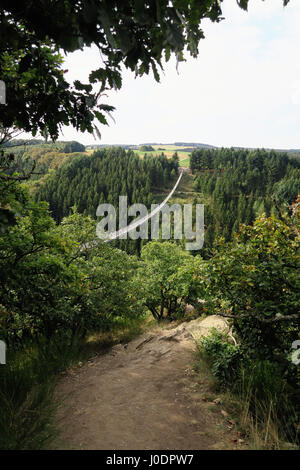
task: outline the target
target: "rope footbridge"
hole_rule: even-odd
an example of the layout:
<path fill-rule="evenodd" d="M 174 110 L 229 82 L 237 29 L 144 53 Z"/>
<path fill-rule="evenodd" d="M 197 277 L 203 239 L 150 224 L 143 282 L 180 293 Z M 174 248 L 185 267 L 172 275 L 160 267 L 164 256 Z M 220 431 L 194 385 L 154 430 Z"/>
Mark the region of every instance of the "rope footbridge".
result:
<path fill-rule="evenodd" d="M 123 235 L 138 227 L 146 222 L 150 219 L 156 214 L 165 206 L 176 190 L 179 184 L 181 179 L 184 172 L 184 168 L 179 168 L 179 176 L 174 186 L 170 192 L 164 200 L 148 214 L 145 216 L 136 220 L 128 225 L 116 231 L 109 234 L 107 238 L 103 239 L 104 243 L 114 240 Z M 81 249 L 91 248 L 97 244 L 98 238 L 91 243 L 86 243 L 81 245 Z"/>
<path fill-rule="evenodd" d="M 167 196 L 162 202 L 161 204 L 160 204 L 148 214 L 145 216 L 141 218 L 139 218 L 127 226 L 109 234 L 108 238 L 104 240 L 104 242 L 108 242 L 116 239 L 122 235 L 123 235 L 140 226 L 146 222 L 150 219 L 161 210 L 172 196 L 176 190 L 179 184 L 183 174 L 183 170 L 179 169 L 180 174 L 174 186 L 170 192 Z"/>

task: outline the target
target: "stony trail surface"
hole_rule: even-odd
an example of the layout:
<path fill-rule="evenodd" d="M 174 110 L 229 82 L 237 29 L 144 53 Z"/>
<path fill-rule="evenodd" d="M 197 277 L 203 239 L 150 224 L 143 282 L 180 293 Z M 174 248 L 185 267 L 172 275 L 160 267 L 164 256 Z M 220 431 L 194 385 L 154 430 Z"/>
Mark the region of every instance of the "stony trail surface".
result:
<path fill-rule="evenodd" d="M 222 318 L 211 316 L 201 321 L 199 319 L 173 327 L 156 327 L 127 344 L 114 346 L 107 354 L 95 357 L 83 366 L 70 370 L 62 378 L 56 390 L 56 396 L 60 404 L 57 417 L 62 433 L 55 443 L 54 448 L 59 449 L 155 450 L 230 449 L 234 448 L 233 433 L 221 412 L 221 406 L 205 400 L 206 382 L 201 383 L 201 377 L 193 371 L 195 340 L 208 332 L 212 326 L 225 331 L 228 325 Z"/>

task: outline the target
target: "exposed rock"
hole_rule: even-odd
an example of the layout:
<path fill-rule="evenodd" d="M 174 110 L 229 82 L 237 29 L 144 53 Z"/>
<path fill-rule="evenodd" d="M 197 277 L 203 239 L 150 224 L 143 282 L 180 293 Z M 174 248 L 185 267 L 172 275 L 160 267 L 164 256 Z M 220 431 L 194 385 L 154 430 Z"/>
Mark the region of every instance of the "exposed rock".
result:
<path fill-rule="evenodd" d="M 154 335 L 152 335 L 150 336 L 145 339 L 144 338 L 141 342 L 140 341 L 136 347 L 136 349 L 140 349 L 141 348 L 147 343 L 153 340 L 154 339 Z"/>
<path fill-rule="evenodd" d="M 220 316 L 214 315 L 210 315 L 204 319 L 198 318 L 200 319 L 193 320 L 187 324 L 186 328 L 191 334 L 196 341 L 203 336 L 206 336 L 210 334 L 212 328 L 214 328 L 221 332 L 228 333 L 230 329 L 228 324 L 226 320 Z"/>
<path fill-rule="evenodd" d="M 185 314 L 190 314 L 194 312 L 195 310 L 194 306 L 190 304 L 186 304 L 184 308 Z"/>

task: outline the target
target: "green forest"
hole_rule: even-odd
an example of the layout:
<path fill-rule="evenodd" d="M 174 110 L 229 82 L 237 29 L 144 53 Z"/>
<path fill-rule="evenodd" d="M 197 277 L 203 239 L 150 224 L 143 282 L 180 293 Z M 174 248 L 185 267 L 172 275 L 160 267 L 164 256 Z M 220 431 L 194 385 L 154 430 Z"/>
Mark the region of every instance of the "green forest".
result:
<path fill-rule="evenodd" d="M 193 305 L 195 317 L 213 314 L 224 315 L 230 321 L 238 343 L 234 346 L 221 336 L 214 334 L 200 345 L 201 359 L 209 363 L 221 389 L 227 387 L 234 380 L 236 390 L 240 387 L 245 374 L 257 369 L 251 388 L 250 408 L 255 415 L 265 399 L 260 395 L 267 386 L 274 402 L 273 419 L 280 423 L 282 437 L 294 442 L 298 440 L 299 367 L 290 361 L 290 346 L 299 336 L 299 197 L 299 162 L 283 154 L 274 152 L 221 149 L 193 151 L 190 157 L 192 174 L 185 175 L 192 189 L 179 200 L 181 204 L 191 200 L 205 204 L 205 241 L 203 249 L 196 254 L 185 250 L 181 241 L 122 240 L 107 244 L 100 241 L 95 245 L 96 209 L 99 203 L 109 202 L 117 206 L 119 194 L 128 196 L 129 203 L 142 202 L 148 207 L 160 197 L 157 189 L 168 191 L 178 172 L 178 159 L 176 154 L 168 160 L 164 155 L 140 158 L 131 151 L 118 148 L 103 149 L 90 154 L 66 153 L 60 165 L 54 167 L 52 162 L 62 155 L 61 148 L 44 150 L 49 144 L 39 144 L 39 156 L 34 152 L 30 157 L 19 148 L 14 156 L 12 147 L 3 149 L 3 159 L 7 162 L 1 173 L 2 212 L 0 245 L 1 257 L 1 303 L 0 334 L 7 344 L 8 365 L 0 370 L 2 381 L 2 397 L 10 406 L 2 411 L 0 423 L 4 428 L 11 419 L 11 435 L 3 434 L 1 446 L 30 448 L 37 443 L 35 433 L 31 441 L 23 436 L 33 425 L 31 418 L 21 427 L 18 411 L 34 383 L 39 397 L 34 394 L 28 406 L 33 409 L 37 400 L 43 405 L 51 395 L 52 377 L 87 353 L 87 341 L 91 334 L 138 330 L 150 314 L 155 321 L 181 322 L 186 320 L 185 305 Z M 44 172 L 36 176 L 29 168 L 34 160 Z M 21 387 L 20 395 L 11 393 L 15 387 Z M 48 436 L 43 421 L 41 425 L 47 443 Z M 270 377 L 276 378 L 274 387 L 269 384 Z M 8 409 L 17 411 L 13 416 L 7 415 Z M 265 415 L 260 411 L 262 424 Z M 27 174 L 25 181 L 19 178 Z"/>
<path fill-rule="evenodd" d="M 296 158 L 289 158 L 288 154 L 260 149 L 251 151 L 247 150 L 222 149 L 218 150 L 197 150 L 191 153 L 190 167 L 195 175 L 194 182 L 195 191 L 202 194 L 205 207 L 205 216 L 207 228 L 205 236 L 205 243 L 207 247 L 212 246 L 214 241 L 220 236 L 224 237 L 228 242 L 238 230 L 241 223 L 252 224 L 257 217 L 263 214 L 267 216 L 279 213 L 281 209 L 285 210 L 297 197 L 300 192 L 300 161 Z"/>
<path fill-rule="evenodd" d="M 118 206 L 119 195 L 128 196 L 128 204 L 141 203 L 149 207 L 153 201 L 152 189 L 163 187 L 169 182 L 170 178 L 174 179 L 178 171 L 178 162 L 173 159 L 168 160 L 163 154 L 157 158 L 146 157 L 141 159 L 131 151 L 125 151 L 119 147 L 95 152 L 90 156 L 79 156 L 68 164 L 63 166 L 46 180 L 45 184 L 41 186 L 35 194 L 36 201 L 48 201 L 50 210 L 54 218 L 58 223 L 66 216 L 70 214 L 71 207 L 76 205 L 79 212 L 95 218 L 98 205 L 105 202 Z"/>
<path fill-rule="evenodd" d="M 201 21 L 219 24 L 223 19 L 223 0 L 199 2 L 184 0 L 102 1 L 95 0 L 22 2 L 1 1 L 0 18 L 0 425 L 0 450 L 57 450 L 61 426 L 60 411 L 82 386 L 84 398 L 93 401 L 85 415 L 82 400 L 68 412 L 76 424 L 70 430 L 84 448 L 92 448 L 93 442 L 83 443 L 89 420 L 97 419 L 91 436 L 106 435 L 114 418 L 119 442 L 110 441 L 110 449 L 133 448 L 126 441 L 131 428 L 140 448 L 151 448 L 141 429 L 157 437 L 155 449 L 180 449 L 184 442 L 191 450 L 190 435 L 197 436 L 196 449 L 225 449 L 297 450 L 300 444 L 300 274 L 300 152 L 237 148 L 217 148 L 213 145 L 181 143 L 184 160 L 170 144 L 147 144 L 122 147 L 102 146 L 95 151 L 75 140 L 59 140 L 67 127 L 101 142 L 102 126 L 107 126 L 115 107 L 106 102 L 111 91 L 121 90 L 124 71 L 134 72 L 136 78 L 151 74 L 159 83 L 164 63 L 174 58 L 176 70 L 188 53 L 195 60 L 199 54 L 199 42 L 205 39 Z M 203 249 L 187 251 L 183 239 L 118 240 L 108 243 L 96 238 L 97 208 L 100 203 L 118 204 L 119 195 L 128 195 L 128 204 L 143 203 L 149 209 L 152 203 L 163 202 L 182 172 L 182 178 L 169 204 L 204 204 L 205 229 Z M 85 82 L 69 80 L 65 63 L 66 56 L 96 46 L 98 56 Z M 225 322 L 227 329 L 200 328 L 208 318 Z M 72 392 L 65 398 L 57 394 L 59 386 L 68 382 Z M 107 423 L 94 407 L 99 402 L 108 413 Z M 239 0 L 236 7 L 246 12 L 252 0 Z M 123 377 L 128 378 L 129 389 L 117 387 Z M 175 429 L 178 444 L 165 440 Z M 155 341 L 163 346 L 158 355 L 151 348 Z M 177 364 L 167 355 L 177 347 Z M 128 121 L 134 126 L 131 104 L 128 109 Z M 201 336 L 194 336 L 190 327 L 196 324 Z M 141 405 L 136 407 L 135 399 L 143 392 Z M 155 430 L 149 425 L 154 414 L 157 421 Z M 114 362 L 120 351 L 124 362 Z M 112 389 L 105 388 L 110 373 Z M 130 359 L 141 368 L 137 374 Z M 126 394 L 131 398 L 127 405 L 122 401 Z M 160 408 L 152 407 L 154 395 Z M 160 416 L 169 410 L 167 422 Z M 155 374 L 164 370 L 163 381 Z M 203 135 L 190 137 L 201 142 Z M 283 6 L 288 8 L 289 0 L 283 0 Z M 21 138 L 28 133 L 35 139 Z"/>

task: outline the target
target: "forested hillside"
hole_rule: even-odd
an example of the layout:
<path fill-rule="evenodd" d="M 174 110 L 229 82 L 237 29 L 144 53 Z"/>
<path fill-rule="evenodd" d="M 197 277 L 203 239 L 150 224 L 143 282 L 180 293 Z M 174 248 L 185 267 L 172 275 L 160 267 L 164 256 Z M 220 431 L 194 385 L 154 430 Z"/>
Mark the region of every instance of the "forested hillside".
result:
<path fill-rule="evenodd" d="M 220 236 L 224 236 L 226 241 L 232 239 L 234 233 L 237 232 L 241 223 L 251 224 L 256 218 L 264 213 L 268 216 L 277 212 L 277 208 L 286 209 L 287 205 L 294 201 L 300 192 L 300 161 L 288 157 L 287 153 L 281 153 L 259 149 L 254 151 L 227 149 L 197 150 L 191 154 L 190 167 L 195 175 L 194 184 L 195 191 L 201 193 L 205 208 L 205 223 L 207 228 L 205 238 L 205 245 L 211 247 L 216 239 Z"/>
<path fill-rule="evenodd" d="M 22 177 L 29 177 L 28 185 L 32 193 L 46 180 L 50 172 L 57 169 L 66 162 L 79 155 L 85 154 L 85 146 L 76 141 L 45 142 L 45 140 L 33 139 L 28 140 L 20 139 L 15 139 L 6 142 L 3 148 L 4 155 L 13 156 L 10 160 L 10 164 L 6 171 L 11 175 L 16 171 L 21 173 Z"/>
<path fill-rule="evenodd" d="M 177 176 L 178 164 L 176 160 L 167 158 L 162 155 L 156 158 L 148 157 L 141 159 L 131 151 L 126 151 L 120 147 L 96 151 L 92 156 L 79 156 L 57 170 L 38 190 L 34 196 L 37 201 L 48 201 L 51 212 L 56 221 L 60 222 L 62 218 L 70 214 L 72 206 L 76 205 L 79 212 L 96 218 L 96 209 L 100 203 L 110 203 L 118 207 L 119 195 L 128 196 L 128 204 L 142 203 L 149 207 L 153 201 L 151 190 L 155 187 L 162 187 L 167 184 L 170 178 Z"/>
<path fill-rule="evenodd" d="M 21 147 L 23 151 L 24 147 L 26 147 L 28 152 L 32 151 L 31 147 L 37 147 L 39 151 L 42 149 L 48 149 L 57 150 L 63 153 L 85 152 L 85 146 L 77 141 L 59 141 L 48 143 L 44 140 L 40 139 L 32 139 L 28 140 L 22 139 L 14 139 L 4 143 L 3 146 L 4 148 L 13 149 L 15 152 L 17 147 Z"/>

